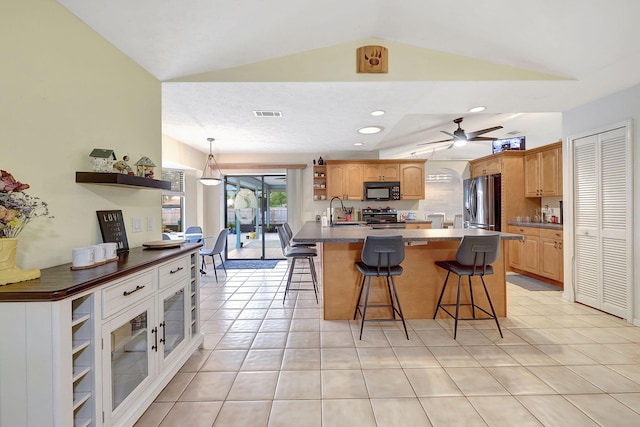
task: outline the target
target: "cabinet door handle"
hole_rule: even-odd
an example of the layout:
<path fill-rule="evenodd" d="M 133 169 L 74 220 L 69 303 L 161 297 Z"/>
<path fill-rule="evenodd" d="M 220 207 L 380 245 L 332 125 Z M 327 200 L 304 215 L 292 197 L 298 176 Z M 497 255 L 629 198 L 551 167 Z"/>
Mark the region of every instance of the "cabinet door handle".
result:
<path fill-rule="evenodd" d="M 141 285 L 137 285 L 135 289 L 131 291 L 125 291 L 123 292 L 123 296 L 128 296 L 144 288 L 145 286 L 146 285 L 139 286 Z"/>
<path fill-rule="evenodd" d="M 156 351 L 157 353 L 158 347 L 158 340 L 157 331 L 158 333 L 157 327 L 154 327 L 151 331 L 154 336 L 154 344 L 151 348 L 151 349 Z"/>
<path fill-rule="evenodd" d="M 159 342 L 163 344 L 166 343 L 166 332 L 165 321 L 162 321 L 159 326 L 162 327 L 162 337 Z"/>
<path fill-rule="evenodd" d="M 179 267 L 175 270 L 170 270 L 170 274 L 173 274 L 178 272 L 184 269 L 182 268 L 184 267 Z"/>

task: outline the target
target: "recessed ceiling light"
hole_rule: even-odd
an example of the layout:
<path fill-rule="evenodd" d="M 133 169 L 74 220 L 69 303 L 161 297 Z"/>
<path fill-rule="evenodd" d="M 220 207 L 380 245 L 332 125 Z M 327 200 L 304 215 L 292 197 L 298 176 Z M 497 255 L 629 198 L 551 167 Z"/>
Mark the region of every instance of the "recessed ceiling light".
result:
<path fill-rule="evenodd" d="M 368 126 L 358 129 L 358 132 L 362 134 L 373 134 L 381 132 L 384 128 L 380 126 Z"/>
<path fill-rule="evenodd" d="M 376 110 L 369 113 L 373 116 L 381 116 L 385 114 L 385 111 L 383 110 Z"/>
<path fill-rule="evenodd" d="M 484 110 L 487 108 L 483 106 L 477 106 L 472 108 L 471 109 L 470 107 L 469 112 L 473 113 L 485 111 Z"/>
<path fill-rule="evenodd" d="M 361 142 L 357 142 L 352 145 L 356 146 L 361 146 L 365 145 Z"/>

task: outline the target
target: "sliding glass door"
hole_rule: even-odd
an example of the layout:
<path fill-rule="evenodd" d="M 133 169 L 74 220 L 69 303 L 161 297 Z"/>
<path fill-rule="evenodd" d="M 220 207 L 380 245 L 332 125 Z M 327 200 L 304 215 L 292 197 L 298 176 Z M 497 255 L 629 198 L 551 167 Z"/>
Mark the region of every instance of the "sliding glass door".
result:
<path fill-rule="evenodd" d="M 286 175 L 230 175 L 225 177 L 225 195 L 226 205 L 225 220 L 229 231 L 228 235 L 226 259 L 284 259 L 275 227 L 287 221 L 287 208 Z"/>

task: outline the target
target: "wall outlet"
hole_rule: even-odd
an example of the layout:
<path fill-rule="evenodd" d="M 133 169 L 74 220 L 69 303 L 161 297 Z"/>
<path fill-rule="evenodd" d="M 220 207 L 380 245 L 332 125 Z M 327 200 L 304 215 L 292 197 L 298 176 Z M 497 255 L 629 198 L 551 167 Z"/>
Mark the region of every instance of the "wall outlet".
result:
<path fill-rule="evenodd" d="M 143 219 L 140 217 L 133 217 L 132 220 L 132 232 L 134 233 L 138 232 L 142 232 L 143 228 Z"/>
<path fill-rule="evenodd" d="M 153 231 L 154 227 L 154 218 L 150 216 L 151 217 L 147 217 L 147 231 Z"/>

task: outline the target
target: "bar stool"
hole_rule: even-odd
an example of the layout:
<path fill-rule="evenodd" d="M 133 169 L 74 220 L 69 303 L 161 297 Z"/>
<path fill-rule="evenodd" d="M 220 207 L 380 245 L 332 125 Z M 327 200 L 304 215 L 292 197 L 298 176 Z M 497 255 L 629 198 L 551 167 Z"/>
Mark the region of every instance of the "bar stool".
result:
<path fill-rule="evenodd" d="M 359 311 L 361 315 L 360 338 L 361 339 L 365 320 L 397 320 L 396 313 L 402 322 L 407 339 L 409 339 L 404 317 L 395 285 L 394 276 L 402 275 L 403 269 L 400 264 L 405 258 L 403 236 L 367 236 L 363 245 L 360 262 L 356 262 L 356 267 L 363 276 L 360 286 L 360 291 L 354 314 L 354 321 Z M 371 277 L 385 277 L 390 304 L 368 304 Z M 368 307 L 392 307 L 393 319 L 366 319 L 366 312 Z M 364 301 L 362 305 L 360 303 L 364 294 Z M 368 279 L 366 286 L 365 291 L 365 279 Z"/>
<path fill-rule="evenodd" d="M 317 251 L 313 248 L 304 246 L 292 247 L 289 244 L 288 234 L 282 225 L 276 227 L 282 250 L 284 256 L 291 261 L 288 267 L 288 275 L 287 282 L 283 299 L 283 305 L 289 292 L 296 263 L 296 261 L 304 259 L 308 261 L 313 288 L 299 288 L 298 291 L 307 291 L 314 290 L 316 301 L 318 304 L 318 296 L 317 277 L 314 264 L 314 257 L 317 256 Z M 308 283 L 308 281 L 301 280 L 296 283 Z"/>
<path fill-rule="evenodd" d="M 283 222 L 283 228 L 285 232 L 288 239 L 288 243 L 290 247 L 316 247 L 316 243 L 301 243 L 293 242 L 292 240 L 293 236 L 293 232 L 290 226 L 286 221 L 284 224 Z"/>
<path fill-rule="evenodd" d="M 500 336 L 503 337 L 501 329 L 483 276 L 495 273 L 491 264 L 498 260 L 500 239 L 500 234 L 479 236 L 463 236 L 456 254 L 456 260 L 446 261 L 436 261 L 435 264 L 448 271 L 446 276 L 433 317 L 435 319 L 440 308 L 455 320 L 454 325 L 454 339 L 456 339 L 458 320 L 495 320 Z M 471 276 L 479 276 L 481 280 L 491 312 L 475 304 Z M 457 299 L 455 304 L 441 304 L 446 289 L 449 277 L 452 272 L 458 276 Z M 470 303 L 460 303 L 462 276 L 468 276 Z M 460 306 L 471 306 L 472 318 L 460 318 Z M 490 317 L 476 318 L 476 308 Z M 451 313 L 446 307 L 455 306 L 455 314 Z"/>

